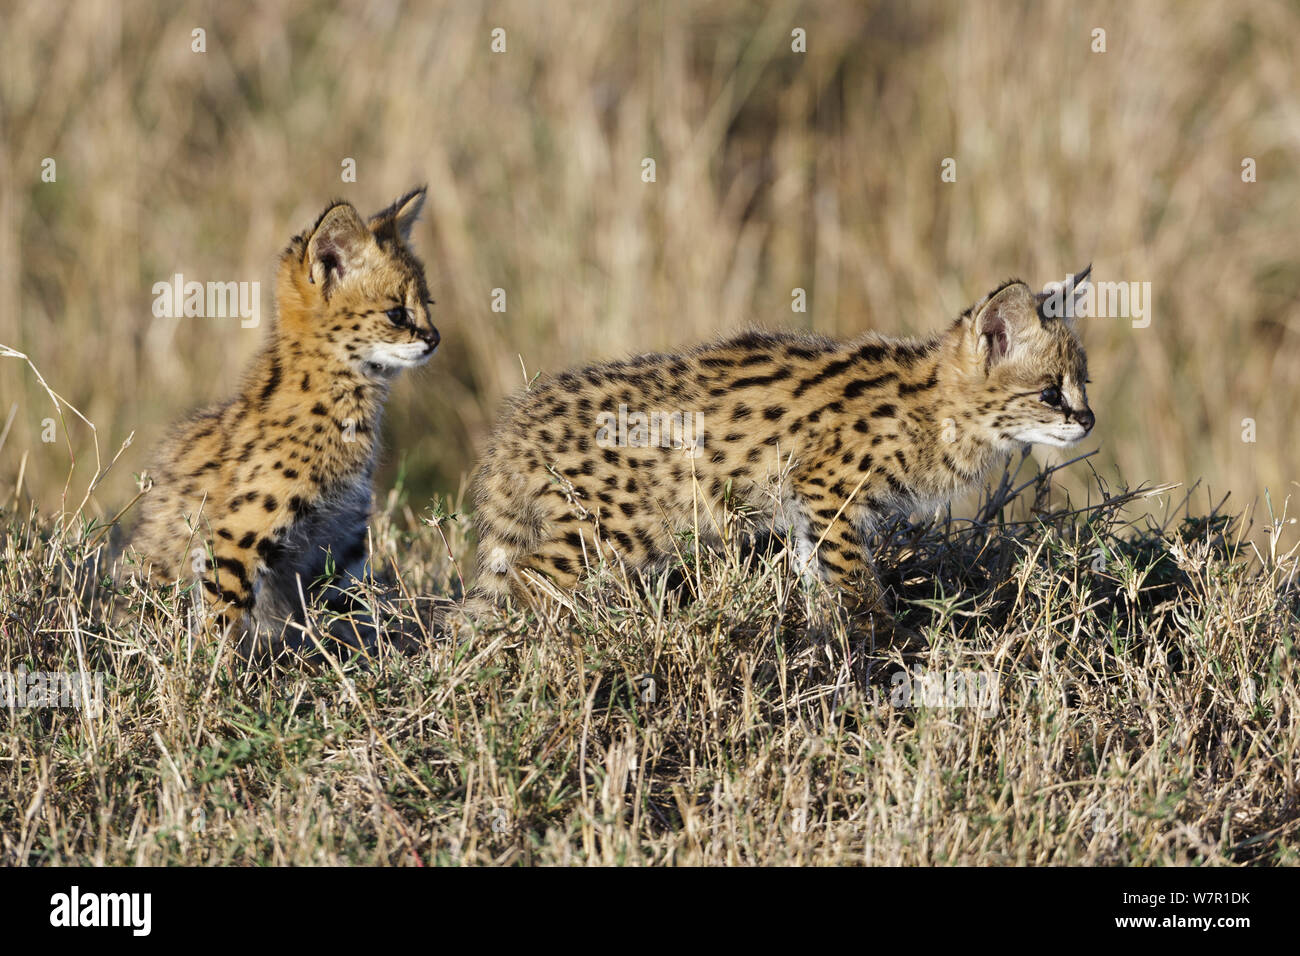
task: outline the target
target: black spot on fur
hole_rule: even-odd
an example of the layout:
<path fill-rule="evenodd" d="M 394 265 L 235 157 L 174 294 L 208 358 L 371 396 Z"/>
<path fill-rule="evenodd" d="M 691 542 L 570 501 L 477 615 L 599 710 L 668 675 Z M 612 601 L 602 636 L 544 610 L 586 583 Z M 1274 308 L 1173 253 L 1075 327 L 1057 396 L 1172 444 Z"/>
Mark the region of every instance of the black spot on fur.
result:
<path fill-rule="evenodd" d="M 242 562 L 236 559 L 228 557 L 221 557 L 216 559 L 215 563 L 218 568 L 226 570 L 235 577 L 242 587 L 246 588 L 248 585 L 248 579 L 247 570 Z"/>
<path fill-rule="evenodd" d="M 855 364 L 855 358 L 851 357 L 830 362 L 812 375 L 801 380 L 794 390 L 794 396 L 798 397 L 802 395 L 809 389 L 842 373 Z"/>
<path fill-rule="evenodd" d="M 914 383 L 901 383 L 899 386 L 899 391 L 900 397 L 935 388 L 938 384 L 938 371 L 936 368 L 925 381 Z"/>
<path fill-rule="evenodd" d="M 783 367 L 779 367 L 770 374 L 763 376 L 753 376 L 737 379 L 732 384 L 732 388 L 742 388 L 756 386 L 765 386 L 790 377 L 790 371 Z"/>
<path fill-rule="evenodd" d="M 866 391 L 876 387 L 894 378 L 894 373 L 888 372 L 870 379 L 856 379 L 848 384 L 844 390 L 844 397 L 848 399 L 857 398 Z"/>
<path fill-rule="evenodd" d="M 268 378 L 260 394 L 260 403 L 264 406 L 280 385 L 282 372 L 278 356 L 273 355 L 271 359 L 270 370 Z"/>

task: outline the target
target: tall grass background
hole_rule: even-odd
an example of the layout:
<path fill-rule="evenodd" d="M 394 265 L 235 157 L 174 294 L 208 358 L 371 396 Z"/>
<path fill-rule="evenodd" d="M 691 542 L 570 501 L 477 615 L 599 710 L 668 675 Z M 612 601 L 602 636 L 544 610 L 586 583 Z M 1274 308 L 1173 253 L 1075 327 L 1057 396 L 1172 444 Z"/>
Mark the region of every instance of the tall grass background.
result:
<path fill-rule="evenodd" d="M 1238 507 L 1292 492 L 1300 464 L 1293 423 L 1300 406 L 1299 104 L 1294 57 L 1300 10 L 1295 3 L 798 3 L 356 2 L 248 4 L 127 2 L 8 5 L 0 48 L 0 342 L 26 353 L 48 382 L 96 424 L 105 459 L 132 432 L 137 438 L 90 502 L 96 514 L 116 513 L 166 425 L 185 409 L 229 395 L 266 329 L 242 329 L 236 320 L 154 317 L 152 285 L 179 273 L 195 281 L 259 281 L 268 319 L 276 254 L 335 195 L 373 212 L 414 182 L 429 182 L 431 199 L 413 240 L 427 262 L 443 346 L 429 367 L 399 383 L 390 406 L 382 489 L 402 470 L 412 505 L 460 489 L 502 398 L 535 372 L 638 351 L 671 349 L 750 324 L 802 327 L 837 335 L 933 331 L 1009 274 L 1041 284 L 1092 262 L 1097 280 L 1151 282 L 1151 326 L 1120 319 L 1083 319 L 1093 381 L 1095 467 L 1133 482 L 1204 481 L 1210 500 L 1231 492 Z M 92 431 L 71 417 L 49 443 L 50 399 L 24 362 L 0 361 L 0 491 L 11 504 L 58 508 L 73 453 L 75 494 L 93 478 Z M 791 311 L 792 289 L 806 289 L 808 311 Z M 940 182 L 943 159 L 956 160 L 957 182 Z M 1242 182 L 1243 158 L 1257 161 L 1258 182 Z M 57 161 L 57 182 L 41 182 L 44 158 Z M 791 51 L 793 29 L 806 30 L 807 53 Z M 491 52 L 493 29 L 506 30 L 506 53 Z M 192 52 L 192 30 L 206 30 L 206 53 Z M 340 180 L 345 158 L 356 160 L 357 182 Z M 1106 30 L 1106 53 L 1092 52 L 1094 28 Z M 656 182 L 642 182 L 643 159 L 656 160 Z M 492 311 L 493 289 L 506 290 L 506 312 Z M 1256 441 L 1243 441 L 1244 418 L 1255 421 Z"/>
<path fill-rule="evenodd" d="M 1293 423 L 1300 404 L 1297 3 L 540 3 L 7 3 L 0 14 L 0 489 L 0 673 L 91 671 L 105 675 L 103 710 L 10 708 L 0 740 L 0 864 L 530 863 L 1295 864 L 1297 860 L 1297 553 L 1285 539 L 1240 547 L 1233 515 L 1269 493 L 1278 512 L 1300 473 Z M 427 629 L 417 601 L 454 592 L 472 547 L 470 527 L 430 501 L 459 493 L 503 397 L 535 373 L 636 351 L 671 349 L 747 325 L 794 326 L 836 335 L 931 332 L 1010 274 L 1045 283 L 1091 262 L 1098 281 L 1151 282 L 1151 323 L 1083 318 L 1098 425 L 1071 466 L 1043 451 L 1015 482 L 1017 516 L 998 494 L 981 521 L 890 526 L 875 553 L 901 613 L 930 643 L 908 658 L 842 626 L 821 637 L 805 627 L 790 556 L 690 553 L 682 589 L 657 574 L 642 588 L 614 567 L 538 615 L 512 611 L 448 640 Z M 166 426 L 186 409 L 228 396 L 265 333 L 231 319 L 155 318 L 152 285 L 170 280 L 260 282 L 268 320 L 276 255 L 336 195 L 373 212 L 418 181 L 431 189 L 414 241 L 427 262 L 443 344 L 430 366 L 400 380 L 389 407 L 371 554 L 396 582 L 403 623 L 424 635 L 410 654 L 237 666 L 229 639 L 201 640 L 188 628 L 189 598 L 133 578 L 77 595 L 86 542 L 52 533 L 130 434 L 136 436 L 89 498 L 91 516 L 116 515 Z M 997 682 L 995 714 L 943 700 L 893 701 L 896 678 L 978 674 Z M 1168 510 L 1157 531 L 1142 528 L 1142 509 Z M 83 414 L 57 416 L 47 385 Z M 793 289 L 807 290 L 808 311 L 791 311 Z M 806 31 L 807 53 L 791 51 L 793 29 Z"/>

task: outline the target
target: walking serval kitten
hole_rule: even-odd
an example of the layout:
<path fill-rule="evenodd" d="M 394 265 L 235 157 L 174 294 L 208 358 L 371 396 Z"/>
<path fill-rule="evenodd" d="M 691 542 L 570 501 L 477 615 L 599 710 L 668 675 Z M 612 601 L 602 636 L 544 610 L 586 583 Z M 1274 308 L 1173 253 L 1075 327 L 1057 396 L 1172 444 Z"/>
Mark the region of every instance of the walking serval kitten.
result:
<path fill-rule="evenodd" d="M 508 405 L 474 480 L 479 576 L 465 607 L 471 618 L 509 596 L 527 601 L 529 575 L 538 574 L 567 589 L 603 555 L 634 569 L 663 564 L 680 548 L 676 535 L 697 529 L 702 542 L 717 544 L 720 507 L 744 504 L 792 538 L 796 565 L 809 583 L 818 578 L 854 612 L 872 611 L 876 629 L 893 630 L 865 544 L 871 527 L 884 514 L 932 506 L 975 487 L 1011 452 L 1033 442 L 1065 447 L 1083 438 L 1095 424 L 1086 396 L 1086 357 L 1076 330 L 1049 305 L 1050 297 L 1015 279 L 1002 285 L 928 340 L 901 340 L 870 334 L 845 342 L 793 332 L 751 332 L 676 354 L 654 354 L 570 371 L 536 383 Z M 1080 295 L 1086 271 L 1067 294 Z"/>
<path fill-rule="evenodd" d="M 131 544 L 150 563 L 152 579 L 160 585 L 198 577 L 208 606 L 223 624 L 241 624 L 260 644 L 279 635 L 286 622 L 301 618 L 300 580 L 303 595 L 330 572 L 336 582 L 362 577 L 367 559 L 366 537 L 383 405 L 398 372 L 427 362 L 440 340 L 428 314 L 429 298 L 423 266 L 406 245 L 426 193 L 419 187 L 365 222 L 349 202 L 335 201 L 282 252 L 276 279 L 277 314 L 235 397 L 197 413 L 179 425 L 161 447 Z"/>

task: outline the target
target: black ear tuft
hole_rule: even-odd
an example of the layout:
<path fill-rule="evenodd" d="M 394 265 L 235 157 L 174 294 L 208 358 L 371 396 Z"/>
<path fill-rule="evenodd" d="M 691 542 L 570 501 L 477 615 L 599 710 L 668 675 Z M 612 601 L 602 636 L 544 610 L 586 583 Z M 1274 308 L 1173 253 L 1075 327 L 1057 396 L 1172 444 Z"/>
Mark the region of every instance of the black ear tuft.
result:
<path fill-rule="evenodd" d="M 1048 322 L 1060 318 L 1072 318 L 1079 313 L 1080 304 L 1087 292 L 1092 265 L 1090 262 L 1087 267 L 1078 273 L 1069 274 L 1065 283 L 1050 282 L 1045 289 L 1035 295 L 1035 307 L 1041 321 Z"/>
<path fill-rule="evenodd" d="M 423 185 L 411 190 L 388 207 L 372 216 L 369 221 L 370 227 L 377 237 L 384 238 L 383 234 L 390 230 L 404 242 L 408 240 L 413 226 L 419 215 L 427 194 L 427 186 Z"/>

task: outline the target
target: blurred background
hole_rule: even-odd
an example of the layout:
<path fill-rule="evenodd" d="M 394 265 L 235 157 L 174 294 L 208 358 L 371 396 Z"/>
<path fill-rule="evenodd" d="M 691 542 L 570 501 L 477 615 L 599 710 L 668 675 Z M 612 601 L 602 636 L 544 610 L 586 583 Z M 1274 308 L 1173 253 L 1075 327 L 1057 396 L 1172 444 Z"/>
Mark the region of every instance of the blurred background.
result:
<path fill-rule="evenodd" d="M 1082 319 L 1099 427 L 1082 447 L 1100 474 L 1132 483 L 1203 480 L 1199 509 L 1230 491 L 1237 508 L 1296 492 L 1300 398 L 1300 96 L 1295 60 L 1300 4 L 1275 2 L 961 3 L 535 2 L 141 3 L 6 4 L 0 49 L 0 342 L 27 354 L 49 384 L 94 421 L 105 461 L 133 430 L 137 437 L 90 504 L 110 516 L 127 500 L 165 426 L 185 410 L 231 394 L 273 311 L 272 278 L 278 253 L 335 195 L 373 213 L 414 183 L 429 182 L 431 195 L 413 241 L 427 265 L 443 347 L 428 367 L 400 381 L 389 407 L 381 496 L 402 468 L 413 508 L 462 486 L 503 398 L 534 373 L 639 351 L 673 349 L 749 325 L 807 328 L 834 335 L 930 332 L 1012 274 L 1039 286 L 1093 262 L 1095 280 L 1151 283 L 1148 327 L 1124 318 Z M 71 506 L 93 475 L 93 433 L 73 417 L 50 443 L 51 402 L 23 361 L 0 357 L 0 502 L 57 509 L 74 450 Z M 260 281 L 264 328 L 244 329 L 236 319 L 154 317 L 152 285 L 179 273 L 189 281 Z M 1091 476 L 1081 464 L 1062 481 L 1081 495 Z M 807 312 L 791 311 L 793 289 L 806 289 Z M 492 311 L 493 289 L 505 290 L 505 312 Z M 55 160 L 56 181 L 42 181 L 43 160 Z M 941 180 L 945 159 L 955 161 L 955 182 Z M 644 159 L 655 161 L 655 182 L 643 182 Z M 505 52 L 493 52 L 493 30 L 504 30 Z M 1247 157 L 1258 181 L 1242 181 Z"/>

